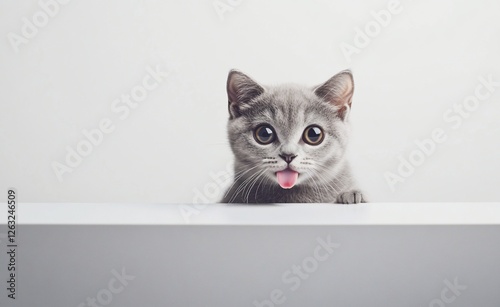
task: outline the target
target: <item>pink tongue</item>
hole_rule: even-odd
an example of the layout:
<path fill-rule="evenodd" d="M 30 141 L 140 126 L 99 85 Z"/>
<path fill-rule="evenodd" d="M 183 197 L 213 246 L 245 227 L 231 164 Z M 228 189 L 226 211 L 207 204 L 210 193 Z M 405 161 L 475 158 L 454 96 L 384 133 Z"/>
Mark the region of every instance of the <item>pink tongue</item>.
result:
<path fill-rule="evenodd" d="M 288 189 L 292 188 L 295 184 L 297 180 L 298 176 L 298 172 L 288 169 L 275 173 L 277 174 L 277 180 L 280 186 L 284 189 Z"/>

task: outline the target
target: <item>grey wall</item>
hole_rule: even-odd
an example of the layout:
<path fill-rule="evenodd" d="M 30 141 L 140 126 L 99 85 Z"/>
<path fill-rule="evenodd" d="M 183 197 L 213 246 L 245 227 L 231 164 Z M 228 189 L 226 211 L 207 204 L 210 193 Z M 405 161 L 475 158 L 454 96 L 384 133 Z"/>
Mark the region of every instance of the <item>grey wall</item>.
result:
<path fill-rule="evenodd" d="M 340 70 L 352 68 L 356 84 L 351 117 L 353 129 L 350 157 L 361 185 L 373 202 L 500 201 L 500 167 L 498 163 L 500 120 L 499 87 L 462 116 L 453 110 L 476 92 L 480 77 L 500 80 L 499 2 L 495 0 L 467 1 L 440 0 L 400 1 L 398 13 L 362 46 L 354 44 L 361 30 L 375 23 L 373 15 L 387 9 L 392 0 L 351 1 L 347 0 L 280 1 L 219 0 L 199 1 L 109 0 L 66 1 L 33 0 L 29 1 L 0 1 L 0 94 L 0 187 L 17 186 L 26 202 L 133 202 L 188 203 L 208 185 L 218 182 L 211 175 L 225 171 L 232 158 L 226 139 L 227 101 L 224 85 L 229 68 L 239 68 L 263 83 L 297 82 L 312 86 L 321 83 Z M 408 160 L 412 152 L 420 150 L 414 142 L 430 138 L 433 130 L 442 128 L 448 137 L 392 191 L 383 176 L 387 171 L 398 175 L 399 157 Z M 52 163 L 67 165 L 68 147 L 74 150 L 87 139 L 82 130 L 95 131 L 103 119 L 109 119 L 114 127 L 89 152 L 58 179 Z M 133 95 L 156 65 L 169 74 L 153 89 L 133 108 L 124 103 L 122 95 Z M 41 17 L 37 31 L 16 48 L 11 42 L 11 34 L 23 37 L 22 30 L 35 16 Z M 41 3 L 61 3 L 56 13 L 44 23 Z M 341 48 L 345 43 L 360 51 L 347 59 Z M 230 6 L 221 19 L 213 4 Z M 206 196 L 209 202 L 219 201 L 221 195 Z"/>

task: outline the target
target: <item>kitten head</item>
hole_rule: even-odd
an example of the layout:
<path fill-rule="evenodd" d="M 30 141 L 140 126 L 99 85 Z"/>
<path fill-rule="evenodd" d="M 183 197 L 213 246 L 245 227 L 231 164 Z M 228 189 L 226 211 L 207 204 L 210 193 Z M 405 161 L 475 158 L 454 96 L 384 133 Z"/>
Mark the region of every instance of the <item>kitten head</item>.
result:
<path fill-rule="evenodd" d="M 348 139 L 347 117 L 350 110 L 354 87 L 351 71 L 343 71 L 337 74 L 321 85 L 313 88 L 290 84 L 275 86 L 262 86 L 241 72 L 231 70 L 227 82 L 228 106 L 229 111 L 228 132 L 230 144 L 235 157 L 236 177 L 250 177 L 269 181 L 287 190 L 297 185 L 314 185 L 331 180 L 335 175 L 343 159 Z"/>

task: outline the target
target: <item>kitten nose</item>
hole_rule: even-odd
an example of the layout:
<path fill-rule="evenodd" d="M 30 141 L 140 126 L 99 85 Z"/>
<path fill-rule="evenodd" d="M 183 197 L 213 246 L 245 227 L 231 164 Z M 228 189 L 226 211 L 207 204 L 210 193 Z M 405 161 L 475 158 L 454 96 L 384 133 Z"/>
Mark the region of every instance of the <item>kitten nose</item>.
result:
<path fill-rule="evenodd" d="M 293 159 L 297 157 L 297 155 L 289 154 L 280 154 L 279 156 L 288 163 L 288 164 L 292 162 Z"/>

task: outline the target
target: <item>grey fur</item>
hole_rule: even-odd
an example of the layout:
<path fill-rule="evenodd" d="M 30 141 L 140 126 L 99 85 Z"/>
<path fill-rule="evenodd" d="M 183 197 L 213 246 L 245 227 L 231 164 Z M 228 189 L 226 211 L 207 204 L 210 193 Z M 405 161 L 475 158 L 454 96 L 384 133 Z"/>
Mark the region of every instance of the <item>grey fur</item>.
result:
<path fill-rule="evenodd" d="M 342 71 L 320 86 L 313 88 L 291 84 L 275 86 L 264 86 L 260 85 L 244 74 L 234 70 L 229 73 L 227 85 L 229 117 L 227 129 L 229 140 L 235 159 L 235 179 L 220 202 L 229 203 L 356 203 L 367 201 L 356 187 L 345 155 L 349 131 L 348 118 L 354 87 L 351 71 Z M 284 189 L 277 183 L 276 172 L 286 168 L 287 164 L 279 154 L 293 154 L 297 156 L 289 165 L 299 173 L 297 184 L 290 189 Z M 255 127 L 264 123 L 269 124 L 274 128 L 277 135 L 277 140 L 268 145 L 262 145 L 256 142 L 253 135 Z M 316 146 L 306 144 L 302 139 L 303 129 L 312 124 L 319 125 L 325 133 L 324 141 Z"/>

